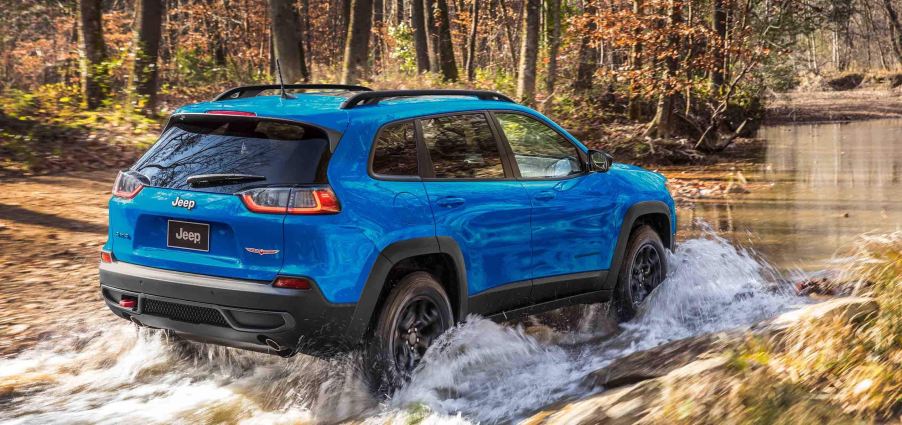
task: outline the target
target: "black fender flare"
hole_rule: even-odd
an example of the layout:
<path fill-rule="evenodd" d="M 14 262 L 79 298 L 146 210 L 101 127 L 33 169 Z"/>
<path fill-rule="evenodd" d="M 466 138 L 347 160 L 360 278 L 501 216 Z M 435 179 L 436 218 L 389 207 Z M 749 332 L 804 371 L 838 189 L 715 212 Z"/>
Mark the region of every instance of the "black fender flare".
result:
<path fill-rule="evenodd" d="M 604 283 L 604 289 L 612 290 L 615 287 L 628 240 L 631 231 L 637 219 L 642 216 L 650 214 L 663 214 L 667 217 L 668 223 L 667 231 L 671 232 L 673 220 L 670 209 L 663 201 L 643 201 L 635 204 L 630 207 L 625 214 L 622 222 L 610 268 Z M 675 237 L 671 235 L 668 248 L 673 250 Z"/>
<path fill-rule="evenodd" d="M 375 311 L 381 294 L 389 273 L 395 264 L 405 259 L 415 256 L 440 253 L 449 255 L 453 261 L 458 279 L 457 283 L 458 307 L 455 316 L 460 322 L 466 317 L 468 310 L 468 300 L 466 266 L 462 253 L 456 241 L 449 237 L 440 236 L 410 239 L 396 242 L 386 247 L 379 255 L 373 265 L 345 333 L 348 341 L 361 341 L 364 337 Z"/>

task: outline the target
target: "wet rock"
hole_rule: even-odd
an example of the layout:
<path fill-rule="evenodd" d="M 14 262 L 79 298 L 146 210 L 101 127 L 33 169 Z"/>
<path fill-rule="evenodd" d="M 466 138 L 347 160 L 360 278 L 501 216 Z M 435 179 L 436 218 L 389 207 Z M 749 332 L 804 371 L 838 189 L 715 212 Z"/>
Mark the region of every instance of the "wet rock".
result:
<path fill-rule="evenodd" d="M 666 399 L 666 390 L 684 380 L 704 376 L 712 372 L 726 367 L 728 361 L 726 357 L 716 357 L 708 359 L 697 360 L 674 369 L 662 376 L 604 392 L 574 401 L 559 403 L 553 407 L 539 412 L 521 423 L 530 425 L 573 424 L 631 424 L 640 423 L 659 408 L 662 401 Z"/>
<path fill-rule="evenodd" d="M 705 335 L 699 337 L 675 341 L 644 351 L 634 353 L 616 360 L 605 368 L 597 370 L 589 375 L 584 382 L 588 386 L 615 388 L 663 376 L 701 358 L 710 357 L 710 353 L 717 353 L 723 350 L 725 346 L 737 339 L 737 334 L 718 333 Z"/>
<path fill-rule="evenodd" d="M 855 323 L 872 318 L 879 309 L 879 305 L 873 298 L 865 297 L 842 297 L 807 306 L 803 308 L 785 313 L 770 320 L 759 323 L 752 327 L 752 332 L 768 335 L 776 335 L 802 322 L 829 322 L 839 318 L 842 322 Z"/>

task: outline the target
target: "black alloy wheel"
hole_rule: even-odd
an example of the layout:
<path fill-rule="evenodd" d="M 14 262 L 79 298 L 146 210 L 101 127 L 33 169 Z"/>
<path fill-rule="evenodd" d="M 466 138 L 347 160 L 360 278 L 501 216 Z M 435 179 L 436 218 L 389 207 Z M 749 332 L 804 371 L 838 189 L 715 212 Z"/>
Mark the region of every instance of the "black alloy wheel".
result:
<path fill-rule="evenodd" d="M 616 318 L 620 321 L 627 321 L 635 317 L 640 308 L 654 289 L 663 282 L 667 274 L 667 266 L 664 247 L 658 234 L 650 226 L 642 225 L 633 230 L 630 236 L 620 269 L 613 297 L 613 307 Z"/>
<path fill-rule="evenodd" d="M 435 340 L 453 326 L 454 320 L 449 300 L 441 284 L 429 273 L 420 271 L 411 273 L 402 278 L 389 294 L 383 305 L 370 342 L 367 348 L 369 363 L 373 368 L 370 378 L 370 383 L 374 391 L 385 394 L 389 394 L 409 380 L 411 374 Z"/>

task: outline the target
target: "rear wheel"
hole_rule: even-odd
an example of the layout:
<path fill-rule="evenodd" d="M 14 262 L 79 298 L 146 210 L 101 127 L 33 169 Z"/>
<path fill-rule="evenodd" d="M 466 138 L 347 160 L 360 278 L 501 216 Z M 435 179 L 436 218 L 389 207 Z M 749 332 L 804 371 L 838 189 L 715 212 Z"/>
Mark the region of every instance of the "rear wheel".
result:
<path fill-rule="evenodd" d="M 667 273 L 667 267 L 664 247 L 659 236 L 650 226 L 642 225 L 633 230 L 630 236 L 618 276 L 618 279 L 613 299 L 613 308 L 618 321 L 626 321 L 632 319 L 648 296 L 664 279 Z"/>
<path fill-rule="evenodd" d="M 414 272 L 404 277 L 389 294 L 379 315 L 368 350 L 369 364 L 375 366 L 372 378 L 375 389 L 380 392 L 390 392 L 408 380 L 411 373 L 432 343 L 443 333 L 453 325 L 453 316 L 448 298 L 443 288 L 431 274 L 424 272 Z"/>

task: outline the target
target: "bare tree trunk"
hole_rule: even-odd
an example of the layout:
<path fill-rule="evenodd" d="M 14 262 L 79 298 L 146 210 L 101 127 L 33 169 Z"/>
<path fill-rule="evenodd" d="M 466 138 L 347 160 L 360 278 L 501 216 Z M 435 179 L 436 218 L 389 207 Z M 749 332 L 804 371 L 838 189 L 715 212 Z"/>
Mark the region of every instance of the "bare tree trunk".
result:
<path fill-rule="evenodd" d="M 641 106 L 639 102 L 639 93 L 640 89 L 637 75 L 633 76 L 630 81 L 628 102 L 627 109 L 628 118 L 631 120 L 639 120 L 641 113 Z M 630 68 L 634 73 L 638 73 L 642 67 L 642 52 L 643 46 L 638 39 L 640 29 L 637 29 L 636 39 L 630 49 Z M 637 18 L 642 14 L 644 5 L 642 0 L 633 0 L 633 13 Z"/>
<path fill-rule="evenodd" d="M 525 12 L 523 22 L 523 31 L 521 39 L 520 60 L 518 75 L 517 96 L 520 101 L 526 104 L 533 104 L 535 100 L 536 71 L 539 33 L 539 16 L 541 5 L 541 0 L 525 0 Z"/>
<path fill-rule="evenodd" d="M 584 91 L 591 89 L 594 75 L 598 66 L 597 50 L 591 46 L 589 35 L 585 33 L 580 39 L 577 55 L 578 62 L 576 76 L 572 85 L 575 90 Z M 597 9 L 593 6 L 586 6 L 585 14 L 594 16 Z M 593 21 L 587 26 L 588 33 L 591 33 L 597 30 L 597 24 Z"/>
<path fill-rule="evenodd" d="M 383 0 L 373 0 L 372 31 L 374 35 L 373 46 L 373 61 L 375 69 L 381 69 L 383 48 L 384 20 L 384 10 L 385 4 Z"/>
<path fill-rule="evenodd" d="M 396 26 L 401 24 L 404 20 L 404 10 L 405 12 L 404 4 L 404 0 L 397 0 L 395 4 L 394 17 L 395 21 L 394 22 Z"/>
<path fill-rule="evenodd" d="M 369 38 L 372 27 L 372 16 L 373 0 L 353 0 L 352 11 L 345 49 L 343 65 L 342 80 L 343 84 L 355 84 L 364 76 L 367 69 Z"/>
<path fill-rule="evenodd" d="M 292 0 L 268 0 L 268 7 L 271 24 L 271 30 L 274 56 L 279 62 L 284 83 L 295 83 L 302 80 L 306 80 L 304 69 L 301 39 L 298 31 L 299 17 Z"/>
<path fill-rule="evenodd" d="M 426 27 L 424 4 L 424 0 L 411 0 L 411 19 L 414 32 L 414 44 L 416 53 L 417 65 L 417 69 L 419 73 L 430 71 L 431 67 L 428 42 L 428 33 Z"/>
<path fill-rule="evenodd" d="M 516 74 L 519 61 L 514 36 L 514 32 L 511 27 L 507 5 L 505 0 L 498 0 L 504 25 L 509 47 L 511 52 L 511 71 Z"/>
<path fill-rule="evenodd" d="M 475 78 L 475 57 L 478 28 L 479 8 L 479 0 L 473 0 L 471 11 L 471 25 L 468 42 L 468 53 L 465 67 L 468 81 L 472 82 Z"/>
<path fill-rule="evenodd" d="M 902 64 L 902 22 L 900 22 L 899 16 L 892 3 L 892 0 L 884 0 L 884 5 L 891 25 L 891 29 L 894 36 L 892 41 L 893 41 L 894 50 L 897 56 L 897 60 Z"/>
<path fill-rule="evenodd" d="M 161 36 L 163 7 L 162 0 L 139 0 L 136 5 L 136 19 L 134 53 L 134 65 L 131 77 L 131 84 L 134 88 L 133 92 L 137 95 L 136 106 L 145 113 L 151 114 L 155 112 L 158 83 L 158 55 Z"/>
<path fill-rule="evenodd" d="M 713 13 L 712 20 L 714 30 L 718 37 L 717 44 L 714 48 L 715 68 L 712 72 L 710 83 L 712 91 L 716 93 L 722 86 L 724 82 L 725 62 L 725 56 L 724 52 L 727 33 L 727 16 L 725 4 L 725 0 L 713 0 Z"/>
<path fill-rule="evenodd" d="M 545 79 L 545 89 L 547 97 L 542 106 L 545 112 L 550 111 L 553 105 L 553 97 L 555 90 L 556 80 L 558 69 L 558 56 L 560 47 L 561 25 L 561 0 L 547 0 L 547 21 L 546 25 L 547 29 L 548 60 Z"/>
<path fill-rule="evenodd" d="M 424 13 L 424 19 L 426 31 L 427 49 L 429 57 L 430 71 L 433 72 L 440 72 L 440 60 L 438 52 L 438 45 L 439 45 L 435 19 L 435 5 L 434 0 L 412 0 L 415 1 L 423 1 Z"/>
<path fill-rule="evenodd" d="M 440 61 L 440 69 L 445 81 L 456 81 L 458 78 L 458 72 L 454 52 L 454 48 L 451 34 L 450 17 L 448 5 L 446 0 L 436 0 L 438 19 L 437 33 L 438 37 L 438 46 L 437 55 Z"/>
<path fill-rule="evenodd" d="M 676 26 L 682 22 L 682 14 L 680 0 L 668 0 L 668 6 L 669 24 L 671 28 L 671 34 L 668 39 L 668 55 L 665 60 L 665 68 L 662 76 L 663 86 L 657 103 L 656 114 L 646 135 L 653 135 L 659 138 L 670 138 L 674 130 L 673 110 L 677 94 L 674 89 L 671 79 L 677 75 L 679 65 L 678 54 L 681 43 L 680 36 L 676 31 Z"/>
<path fill-rule="evenodd" d="M 80 53 L 81 91 L 88 109 L 96 109 L 107 96 L 109 83 L 108 74 L 103 63 L 106 59 L 106 48 L 103 37 L 101 5 L 101 0 L 80 0 L 78 5 L 79 25 L 78 29 Z"/>

